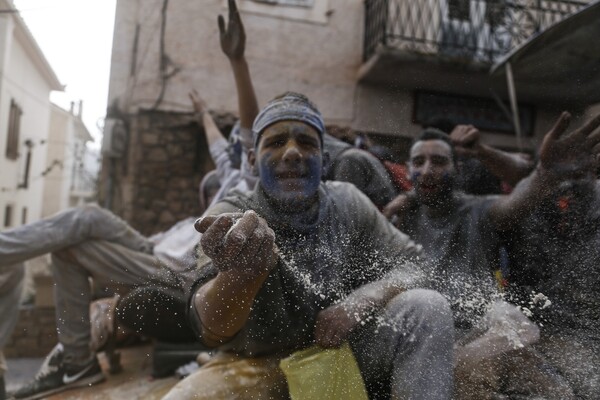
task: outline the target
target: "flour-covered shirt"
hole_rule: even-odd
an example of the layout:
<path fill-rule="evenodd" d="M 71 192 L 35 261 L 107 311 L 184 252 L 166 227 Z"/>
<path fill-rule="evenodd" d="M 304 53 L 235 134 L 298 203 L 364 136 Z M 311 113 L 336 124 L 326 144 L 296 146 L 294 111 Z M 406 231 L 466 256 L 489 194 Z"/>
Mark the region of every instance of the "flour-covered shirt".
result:
<path fill-rule="evenodd" d="M 384 278 L 397 283 L 406 288 L 420 287 L 421 274 L 417 265 L 420 249 L 410 238 L 393 227 L 378 211 L 367 197 L 350 184 L 339 182 L 321 183 L 319 191 L 319 209 L 315 221 L 308 221 L 299 216 L 292 218 L 288 215 L 280 213 L 270 205 L 259 185 L 256 190 L 247 194 L 237 192 L 217 204 L 209 213 L 240 212 L 251 209 L 263 217 L 274 231 L 281 256 L 277 266 L 270 274 L 255 299 L 249 319 L 242 330 L 229 342 L 219 348 L 250 356 L 298 349 L 312 342 L 315 320 L 318 312 L 342 299 L 362 285 Z M 199 275 L 195 287 L 206 282 L 218 274 L 209 258 L 200 251 L 199 264 Z"/>

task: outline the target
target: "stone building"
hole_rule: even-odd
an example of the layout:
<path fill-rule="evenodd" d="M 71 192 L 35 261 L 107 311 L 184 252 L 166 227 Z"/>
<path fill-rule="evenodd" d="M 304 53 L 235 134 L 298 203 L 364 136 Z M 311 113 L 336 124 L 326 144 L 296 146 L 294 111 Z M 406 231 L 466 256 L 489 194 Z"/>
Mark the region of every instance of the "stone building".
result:
<path fill-rule="evenodd" d="M 442 117 L 454 123 L 472 123 L 482 130 L 487 143 L 508 149 L 532 151 L 565 104 L 561 98 L 545 96 L 543 90 L 518 93 L 522 138 L 518 144 L 508 105 L 506 81 L 492 79 L 489 74 L 491 65 L 529 37 L 585 6 L 586 1 L 572 1 L 426 0 L 237 0 L 248 36 L 246 53 L 260 105 L 286 89 L 305 93 L 320 107 L 327 124 L 363 132 L 394 149 L 400 157 L 405 156 L 407 145 L 427 121 Z M 191 106 L 186 94 L 195 87 L 208 102 L 226 133 L 237 108 L 235 88 L 227 60 L 220 50 L 216 17 L 227 12 L 227 0 L 184 1 L 180 0 L 119 0 L 117 4 L 110 83 L 107 141 L 101 181 L 103 202 L 145 233 L 153 233 L 167 227 L 177 220 L 197 213 L 197 187 L 202 176 L 211 166 L 203 137 L 190 118 Z M 575 115 L 582 115 L 586 105 L 571 102 L 567 105 Z"/>

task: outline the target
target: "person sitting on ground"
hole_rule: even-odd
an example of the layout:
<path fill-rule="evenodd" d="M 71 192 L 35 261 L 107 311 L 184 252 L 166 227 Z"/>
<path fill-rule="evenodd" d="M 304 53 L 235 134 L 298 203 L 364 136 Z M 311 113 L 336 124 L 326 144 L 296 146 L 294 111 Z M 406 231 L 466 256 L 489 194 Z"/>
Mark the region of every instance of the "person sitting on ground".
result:
<path fill-rule="evenodd" d="M 367 197 L 350 184 L 342 182 L 321 182 L 324 124 L 316 107 L 301 94 L 287 93 L 270 101 L 254 122 L 255 146 L 249 156 L 250 164 L 258 171 L 259 183 L 251 193 L 236 192 L 213 207 L 195 226 L 202 234 L 198 274 L 190 292 L 190 320 L 206 349 L 218 349 L 217 357 L 174 387 L 165 399 L 240 397 L 284 399 L 288 396 L 285 381 L 278 368 L 279 358 L 315 343 L 325 348 L 336 347 L 348 339 L 369 390 L 390 395 L 395 398 L 449 399 L 452 391 L 452 348 L 454 337 L 451 315 L 447 302 L 434 291 L 418 289 L 421 276 L 418 264 L 419 247 L 389 224 Z M 244 368 L 240 374 L 223 373 L 238 368 Z"/>
<path fill-rule="evenodd" d="M 46 364 L 51 367 L 40 372 L 34 380 L 14 393 L 15 398 L 42 397 L 74 387 L 96 383 L 104 378 L 95 355 L 90 350 L 89 304 L 91 295 L 88 278 L 92 277 L 97 285 L 115 282 L 127 287 L 151 285 L 152 303 L 158 301 L 154 294 L 161 293 L 161 315 L 171 321 L 167 328 L 157 325 L 158 315 L 123 322 L 138 332 L 150 332 L 153 337 L 168 340 L 189 341 L 194 339 L 193 333 L 184 318 L 183 285 L 185 274 L 195 268 L 195 248 L 201 235 L 192 227 L 196 216 L 181 221 L 168 230 L 147 238 L 109 211 L 91 205 L 71 209 L 34 223 L 0 233 L 0 266 L 16 263 L 47 253 L 52 255 L 52 272 L 56 282 L 55 299 L 57 307 L 57 326 L 63 350 L 50 354 Z M 250 127 L 258 110 L 252 111 L 253 90 L 249 84 L 249 75 L 243 54 L 244 42 L 239 40 L 244 35 L 241 22 L 226 30 L 222 29 L 221 42 L 223 50 L 230 58 L 239 94 L 241 128 Z M 197 112 L 209 135 L 215 132 L 216 126 L 205 106 L 198 111 L 199 96 L 192 92 L 191 97 Z M 216 198 L 225 194 L 219 191 Z M 129 310 L 125 309 L 125 314 L 130 315 Z M 129 304 L 135 304 L 135 298 Z"/>
<path fill-rule="evenodd" d="M 541 325 L 541 340 L 535 346 L 573 387 L 578 399 L 600 399 L 600 302 L 597 290 L 600 284 L 600 184 L 595 175 L 596 160 L 587 156 L 585 149 L 580 149 L 579 157 L 561 166 L 569 178 L 551 189 L 552 194 L 539 204 L 531 215 L 516 224 L 510 232 L 512 237 L 510 252 L 511 258 L 510 290 L 521 290 L 520 304 L 530 310 Z M 600 134 L 597 129 L 591 137 L 596 139 Z M 586 144 L 592 147 L 593 138 Z"/>
<path fill-rule="evenodd" d="M 438 290 L 447 297 L 454 311 L 455 323 L 459 331 L 458 336 L 472 340 L 473 330 L 485 332 L 478 341 L 487 340 L 493 343 L 496 334 L 484 324 L 490 320 L 488 308 L 493 312 L 497 307 L 490 304 L 502 304 L 501 310 L 510 309 L 509 304 L 494 302 L 497 295 L 497 285 L 491 272 L 497 265 L 496 258 L 500 242 L 496 230 L 508 230 L 526 216 L 549 195 L 550 189 L 567 177 L 555 172 L 562 164 L 592 151 L 593 145 L 589 149 L 563 144 L 571 139 L 576 143 L 600 141 L 589 133 L 600 124 L 599 120 L 592 120 L 582 128 L 564 136 L 570 116 L 565 112 L 544 139 L 540 152 L 540 163 L 531 175 L 523 181 L 516 191 L 507 196 L 469 196 L 455 190 L 456 169 L 454 148 L 448 136 L 440 131 L 427 128 L 411 147 L 409 167 L 415 190 L 413 195 L 405 198 L 405 204 L 398 227 L 423 246 L 425 255 L 431 260 L 432 288 Z M 492 354 L 501 354 L 514 348 L 508 337 L 499 337 L 500 343 L 494 343 Z M 469 361 L 465 358 L 472 344 L 457 348 L 458 366 Z M 531 343 L 536 338 L 535 331 L 529 338 L 524 340 Z M 510 314 L 518 323 L 519 314 Z M 560 381 L 557 387 L 564 387 Z M 487 313 L 488 317 L 481 319 Z"/>
<path fill-rule="evenodd" d="M 221 183 L 221 187 L 210 202 L 206 202 L 203 212 L 225 196 L 232 189 L 247 191 L 255 187 L 257 179 L 256 173 L 248 166 L 247 155 L 248 149 L 253 147 L 251 124 L 258 113 L 258 107 L 245 55 L 245 31 L 234 0 L 229 1 L 229 21 L 226 25 L 221 15 L 218 20 L 221 49 L 229 60 L 236 84 L 240 117 L 233 130 L 239 131 L 239 141 L 241 145 L 240 167 L 236 169 L 228 153 L 228 144 L 210 114 L 207 103 L 196 90 L 192 90 L 189 95 L 198 125 L 204 128 L 211 155 L 217 167 L 215 173 Z M 118 317 L 121 323 L 136 332 L 169 343 L 191 342 L 195 340 L 195 336 L 185 320 L 186 301 L 183 290 L 164 289 L 161 285 L 150 283 L 133 290 L 121 299 L 118 309 Z M 187 253 L 175 250 L 180 249 L 190 250 L 189 242 L 198 243 L 199 235 L 193 228 L 194 219 L 185 219 L 173 228 L 174 232 L 162 248 L 170 251 L 172 258 L 177 259 L 187 257 Z M 155 311 L 160 303 L 160 312 Z M 181 233 L 175 234 L 178 229 Z"/>
<path fill-rule="evenodd" d="M 425 126 L 429 128 L 437 129 L 449 135 L 456 157 L 456 163 L 457 176 L 454 184 L 456 189 L 468 194 L 480 195 L 487 194 L 499 194 L 503 192 L 502 183 L 504 182 L 511 187 L 530 174 L 534 166 L 534 162 L 523 154 L 509 153 L 481 143 L 481 132 L 472 125 L 453 125 L 448 119 L 436 119 Z M 402 193 L 383 208 L 383 214 L 389 219 L 397 220 L 398 216 L 403 214 L 402 210 L 406 207 L 405 203 L 406 197 Z"/>
<path fill-rule="evenodd" d="M 88 205 L 67 210 L 47 218 L 15 228 L 0 232 L 0 266 L 4 267 L 50 253 L 52 258 L 51 269 L 55 283 L 56 321 L 59 341 L 65 350 L 50 364 L 52 368 L 39 374 L 34 380 L 14 393 L 15 398 L 43 397 L 69 388 L 96 383 L 104 379 L 95 354 L 90 351 L 90 331 L 89 304 L 92 299 L 89 278 L 93 278 L 97 288 L 116 283 L 131 287 L 151 281 L 156 281 L 167 287 L 180 287 L 180 271 L 192 269 L 195 263 L 194 252 L 195 242 L 190 243 L 186 256 L 170 257 L 176 249 L 165 250 L 158 241 L 154 242 L 143 236 L 122 220 L 108 211 L 94 205 Z M 162 239 L 169 238 L 167 233 Z"/>

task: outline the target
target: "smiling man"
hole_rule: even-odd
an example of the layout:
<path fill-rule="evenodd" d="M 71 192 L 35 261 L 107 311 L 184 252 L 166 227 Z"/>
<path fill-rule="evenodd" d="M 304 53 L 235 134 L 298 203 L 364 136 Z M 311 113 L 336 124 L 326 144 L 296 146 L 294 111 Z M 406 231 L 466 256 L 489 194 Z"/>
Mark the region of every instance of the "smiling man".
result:
<path fill-rule="evenodd" d="M 287 388 L 278 366 L 279 359 L 315 343 L 323 347 L 339 347 L 345 340 L 349 342 L 370 392 L 399 399 L 448 399 L 452 390 L 452 362 L 453 328 L 448 304 L 437 292 L 417 288 L 421 278 L 417 262 L 420 249 L 406 236 L 392 227 L 365 196 L 349 183 L 321 182 L 324 123 L 316 107 L 301 94 L 287 93 L 269 102 L 254 122 L 255 148 L 248 157 L 260 176 L 255 191 L 245 194 L 239 192 L 219 203 L 195 224 L 203 232 L 199 262 L 199 277 L 193 286 L 189 319 L 206 347 L 220 350 L 214 359 L 174 388 L 166 398 L 231 398 L 243 392 L 245 398 L 287 398 Z"/>
<path fill-rule="evenodd" d="M 457 174 L 454 147 L 447 134 L 435 129 L 426 129 L 415 141 L 410 150 L 409 170 L 415 190 L 412 196 L 408 196 L 400 213 L 398 227 L 421 245 L 428 262 L 429 287 L 442 293 L 450 303 L 454 314 L 458 343 L 457 349 L 458 371 L 470 371 L 472 376 L 479 375 L 485 360 L 502 369 L 499 355 L 536 341 L 540 331 L 512 306 L 498 300 L 499 294 L 492 271 L 496 269 L 500 242 L 497 232 L 515 227 L 538 206 L 551 197 L 555 187 L 568 180 L 574 165 L 584 160 L 593 160 L 600 147 L 600 115 L 578 129 L 565 134 L 571 116 L 565 112 L 545 137 L 540 150 L 540 160 L 536 169 L 507 196 L 480 196 L 466 195 L 455 188 Z M 563 383 L 542 376 L 531 392 L 553 398 L 571 398 Z M 471 388 L 461 388 L 462 380 L 457 381 L 457 398 L 483 398 L 499 387 L 499 376 L 492 374 L 488 376 L 493 382 L 474 394 Z"/>

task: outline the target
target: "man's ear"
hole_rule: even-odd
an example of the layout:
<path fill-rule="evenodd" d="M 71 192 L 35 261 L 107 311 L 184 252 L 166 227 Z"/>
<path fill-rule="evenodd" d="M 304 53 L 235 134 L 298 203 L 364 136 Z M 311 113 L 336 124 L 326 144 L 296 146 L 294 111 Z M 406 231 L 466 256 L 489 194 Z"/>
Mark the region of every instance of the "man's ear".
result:
<path fill-rule="evenodd" d="M 247 153 L 247 157 L 249 166 L 250 166 L 251 170 L 254 175 L 258 176 L 258 170 L 256 164 L 256 159 L 255 150 L 253 149 L 249 149 Z"/>
<path fill-rule="evenodd" d="M 407 174 L 406 178 L 411 182 L 414 184 L 413 180 L 413 176 L 412 165 L 410 161 L 406 161 L 405 163 L 406 169 L 406 174 Z"/>

